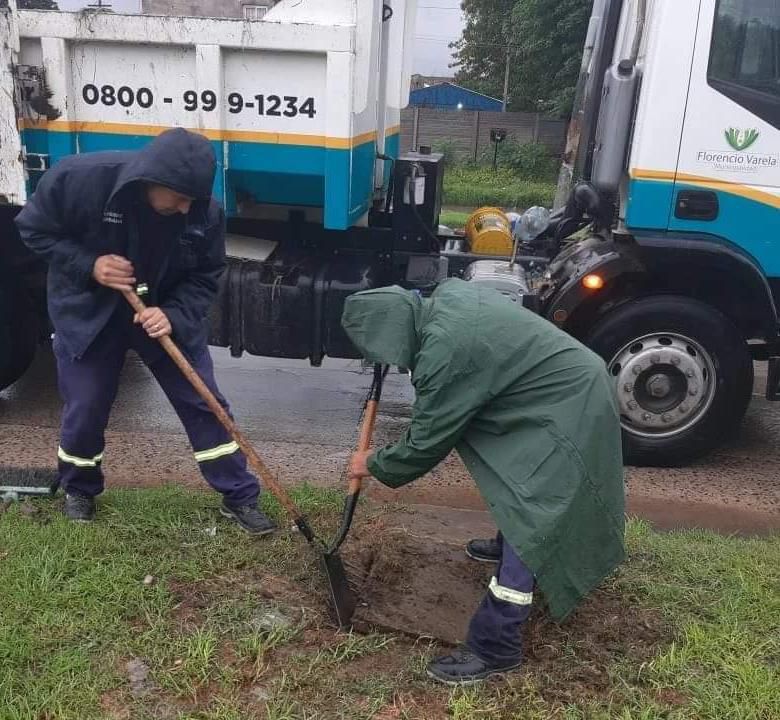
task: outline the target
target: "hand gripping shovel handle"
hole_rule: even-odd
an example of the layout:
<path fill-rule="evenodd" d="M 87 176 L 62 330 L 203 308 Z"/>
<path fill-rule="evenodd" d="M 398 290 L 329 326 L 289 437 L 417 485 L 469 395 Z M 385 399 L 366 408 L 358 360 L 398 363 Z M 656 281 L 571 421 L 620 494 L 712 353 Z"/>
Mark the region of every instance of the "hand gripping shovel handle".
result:
<path fill-rule="evenodd" d="M 378 364 L 374 368 L 374 376 L 370 398 L 367 403 L 361 428 L 357 447 L 357 451 L 365 451 L 370 448 L 385 374 L 382 365 Z M 352 478 L 348 487 L 348 495 L 345 503 L 341 527 L 335 541 L 328 551 L 329 555 L 336 552 L 343 543 L 349 531 L 362 487 L 362 478 Z"/>
<path fill-rule="evenodd" d="M 222 406 L 174 342 L 168 335 L 158 338 L 163 348 L 239 447 L 245 456 L 249 465 L 292 517 L 297 526 L 308 542 L 314 542 L 316 538 L 306 519 L 283 488 L 278 483 L 271 472 Z M 145 304 L 133 290 L 123 290 L 122 293 L 135 312 L 140 313 L 146 309 Z"/>

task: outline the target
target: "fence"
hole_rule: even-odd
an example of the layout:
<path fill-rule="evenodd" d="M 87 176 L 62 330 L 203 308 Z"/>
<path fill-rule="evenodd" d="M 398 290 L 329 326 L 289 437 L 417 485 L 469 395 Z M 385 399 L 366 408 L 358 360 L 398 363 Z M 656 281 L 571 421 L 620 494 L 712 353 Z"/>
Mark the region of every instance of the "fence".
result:
<path fill-rule="evenodd" d="M 551 154 L 558 155 L 563 152 L 566 134 L 566 122 L 532 113 L 471 111 L 449 111 L 418 107 L 402 110 L 401 123 L 401 151 L 406 152 L 422 145 L 434 146 L 447 142 L 460 160 L 476 162 L 493 148 L 490 138 L 491 128 L 501 128 L 507 131 L 507 140 L 521 144 L 530 143 L 543 143 L 549 147 Z"/>

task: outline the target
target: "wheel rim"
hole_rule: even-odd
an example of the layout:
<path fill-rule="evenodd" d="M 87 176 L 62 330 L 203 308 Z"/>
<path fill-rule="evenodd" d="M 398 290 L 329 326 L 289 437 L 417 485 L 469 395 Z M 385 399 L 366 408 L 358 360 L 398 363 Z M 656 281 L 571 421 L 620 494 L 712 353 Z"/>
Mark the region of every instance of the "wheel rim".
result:
<path fill-rule="evenodd" d="M 635 339 L 619 350 L 608 364 L 609 371 L 615 379 L 623 429 L 632 434 L 648 438 L 667 438 L 682 433 L 700 420 L 710 408 L 715 395 L 716 383 L 715 365 L 709 353 L 698 343 L 677 333 L 655 333 Z"/>

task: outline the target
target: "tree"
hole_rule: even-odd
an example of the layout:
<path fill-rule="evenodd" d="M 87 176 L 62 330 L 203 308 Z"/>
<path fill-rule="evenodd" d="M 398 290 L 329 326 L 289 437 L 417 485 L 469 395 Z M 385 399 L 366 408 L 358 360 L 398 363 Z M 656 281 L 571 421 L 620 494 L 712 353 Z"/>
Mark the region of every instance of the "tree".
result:
<path fill-rule="evenodd" d="M 566 117 L 571 110 L 593 0 L 464 0 L 463 7 L 466 17 L 466 25 L 462 38 L 455 45 L 458 82 L 495 97 L 502 97 L 508 48 L 510 54 L 509 108 L 513 110 L 537 111 Z"/>
<path fill-rule="evenodd" d="M 507 49 L 506 31 L 516 0 L 463 0 L 462 5 L 466 22 L 461 39 L 451 45 L 456 50 L 454 67 L 458 68 L 456 81 L 472 89 L 497 98 L 502 98 Z"/>
<path fill-rule="evenodd" d="M 53 0 L 18 0 L 17 5 L 19 9 L 46 10 L 52 10 L 56 11 L 59 10 L 57 3 Z"/>

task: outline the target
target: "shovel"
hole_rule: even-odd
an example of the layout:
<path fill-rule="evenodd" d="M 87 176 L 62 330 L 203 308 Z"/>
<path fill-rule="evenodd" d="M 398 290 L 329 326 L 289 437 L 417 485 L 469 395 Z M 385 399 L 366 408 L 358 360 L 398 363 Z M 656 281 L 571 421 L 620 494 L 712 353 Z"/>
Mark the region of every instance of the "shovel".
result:
<path fill-rule="evenodd" d="M 158 338 L 163 348 L 239 447 L 245 456 L 250 467 L 261 479 L 287 511 L 304 537 L 318 557 L 327 579 L 331 598 L 339 625 L 343 626 L 351 618 L 356 602 L 355 596 L 349 586 L 343 564 L 335 548 L 329 551 L 321 540 L 317 538 L 307 519 L 276 480 L 271 472 L 222 406 L 174 342 L 168 335 Z M 122 293 L 135 312 L 140 313 L 146 309 L 145 304 L 133 290 L 123 290 Z"/>
<path fill-rule="evenodd" d="M 350 529 L 362 487 L 362 479 L 357 478 L 350 481 L 347 497 L 345 501 L 341 525 L 335 540 L 323 555 L 327 575 L 332 578 L 345 571 L 338 551 L 345 540 Z M 367 451 L 370 446 L 382 391 L 383 382 L 389 366 L 383 370 L 382 365 L 378 364 L 374 366 L 374 377 L 361 426 L 357 448 L 358 451 Z M 348 627 L 356 607 L 356 598 L 347 581 L 340 583 L 330 582 L 332 604 L 335 609 L 337 620 L 340 627 Z"/>

